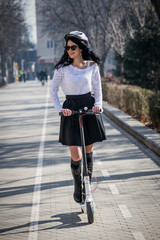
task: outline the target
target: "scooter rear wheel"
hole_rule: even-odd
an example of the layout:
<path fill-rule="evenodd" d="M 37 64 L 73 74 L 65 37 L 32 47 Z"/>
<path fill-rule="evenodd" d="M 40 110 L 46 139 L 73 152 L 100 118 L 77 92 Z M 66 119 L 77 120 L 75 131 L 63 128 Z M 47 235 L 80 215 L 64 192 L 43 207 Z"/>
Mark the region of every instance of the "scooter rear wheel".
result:
<path fill-rule="evenodd" d="M 94 210 L 91 202 L 87 202 L 87 211 L 88 221 L 91 225 L 94 221 Z"/>

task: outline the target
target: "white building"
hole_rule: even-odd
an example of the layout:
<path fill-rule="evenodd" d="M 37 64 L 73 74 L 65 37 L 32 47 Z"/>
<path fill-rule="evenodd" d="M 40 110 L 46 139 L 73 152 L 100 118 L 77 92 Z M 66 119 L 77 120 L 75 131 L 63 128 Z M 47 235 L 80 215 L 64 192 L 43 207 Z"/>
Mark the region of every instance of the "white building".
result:
<path fill-rule="evenodd" d="M 51 75 L 53 74 L 54 65 L 56 62 L 60 57 L 58 49 L 59 49 L 60 43 L 58 40 L 54 39 L 49 35 L 50 30 L 48 27 L 47 32 L 44 28 L 43 21 L 44 23 L 43 14 L 42 16 L 41 11 L 43 8 L 43 0 L 36 0 L 36 12 L 37 32 L 37 66 L 38 70 L 41 70 L 42 68 L 46 68 L 50 76 Z M 61 45 L 63 44 L 62 42 Z"/>

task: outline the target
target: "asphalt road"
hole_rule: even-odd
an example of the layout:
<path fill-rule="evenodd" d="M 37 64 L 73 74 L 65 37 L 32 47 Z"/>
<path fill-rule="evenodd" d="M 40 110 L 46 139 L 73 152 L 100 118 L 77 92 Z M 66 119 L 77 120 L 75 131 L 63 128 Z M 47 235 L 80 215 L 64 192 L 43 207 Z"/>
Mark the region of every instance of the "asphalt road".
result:
<path fill-rule="evenodd" d="M 50 83 L 43 86 L 37 81 L 29 81 L 25 83 L 14 83 L 0 89 L 0 239 L 7 240 L 38 240 L 55 240 L 68 239 L 72 240 L 86 239 L 95 240 L 99 239 L 104 240 L 160 240 L 160 178 L 159 157 L 156 155 L 119 127 L 107 117 L 103 116 L 106 132 L 108 139 L 102 143 L 96 143 L 94 147 L 94 174 L 97 178 L 99 183 L 97 189 L 93 194 L 93 197 L 96 205 L 95 222 L 92 224 L 88 224 L 86 215 L 81 213 L 80 206 L 73 199 L 73 182 L 70 169 L 70 155 L 67 147 L 58 143 L 59 121 L 59 117 L 54 108 L 50 97 L 49 86 Z M 96 180 L 93 178 L 92 189 L 96 188 Z M 62 93 L 60 92 L 60 99 L 63 101 Z"/>

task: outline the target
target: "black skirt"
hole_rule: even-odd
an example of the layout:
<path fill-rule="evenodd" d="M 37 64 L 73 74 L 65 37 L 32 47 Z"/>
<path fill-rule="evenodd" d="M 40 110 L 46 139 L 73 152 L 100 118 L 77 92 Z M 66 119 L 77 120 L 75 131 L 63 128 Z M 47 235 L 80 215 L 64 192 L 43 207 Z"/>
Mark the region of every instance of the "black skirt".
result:
<path fill-rule="evenodd" d="M 59 141 L 61 143 L 64 145 L 73 146 L 81 146 L 80 134 L 79 123 L 79 119 L 78 115 L 75 115 L 67 117 L 61 116 L 60 128 Z M 97 115 L 87 115 L 83 116 L 84 133 L 85 137 L 85 144 L 86 146 L 92 144 L 96 142 L 100 142 L 107 139 L 106 138 L 106 137 L 104 125 L 102 119 L 101 114 Z M 84 107 L 88 107 L 88 109 L 92 109 L 94 105 L 95 99 L 91 94 L 89 91 L 89 93 L 81 95 L 67 95 L 65 100 L 63 104 L 63 108 L 67 108 L 73 110 L 84 109 Z"/>

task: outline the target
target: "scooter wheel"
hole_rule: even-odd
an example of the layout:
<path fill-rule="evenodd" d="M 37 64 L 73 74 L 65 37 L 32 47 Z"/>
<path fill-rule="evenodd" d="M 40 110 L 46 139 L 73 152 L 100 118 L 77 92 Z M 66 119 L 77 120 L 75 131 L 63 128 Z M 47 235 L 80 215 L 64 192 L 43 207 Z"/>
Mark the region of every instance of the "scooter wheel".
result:
<path fill-rule="evenodd" d="M 91 202 L 87 202 L 87 213 L 88 219 L 88 223 L 92 224 L 94 221 L 94 213 L 93 209 L 92 204 Z"/>

